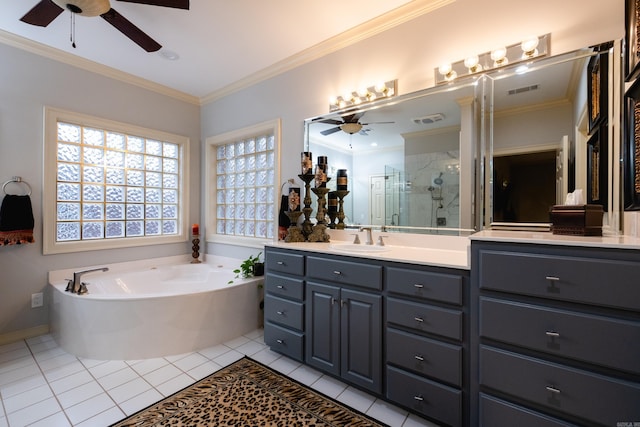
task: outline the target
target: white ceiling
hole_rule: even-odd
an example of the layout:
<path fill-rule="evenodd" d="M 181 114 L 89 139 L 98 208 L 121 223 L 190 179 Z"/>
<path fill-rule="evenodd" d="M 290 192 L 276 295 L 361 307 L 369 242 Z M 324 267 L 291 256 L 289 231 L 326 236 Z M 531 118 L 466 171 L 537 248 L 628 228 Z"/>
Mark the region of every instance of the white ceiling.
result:
<path fill-rule="evenodd" d="M 40 0 L 0 0 L 0 42 L 26 43 L 37 51 L 44 47 L 56 57 L 70 62 L 88 60 L 173 89 L 201 99 L 271 69 L 285 66 L 288 60 L 322 46 L 325 53 L 334 45 L 357 36 L 356 27 L 369 26 L 368 31 L 388 26 L 390 20 L 401 21 L 449 3 L 451 0 L 386 0 L 382 1 L 360 0 L 327 0 L 321 1 L 299 0 L 225 0 L 191 0 L 189 11 L 111 0 L 111 6 L 163 46 L 159 52 L 147 53 L 99 17 L 76 16 L 76 48 L 71 47 L 70 36 L 71 13 L 66 10 L 45 28 L 22 23 L 19 19 Z M 168 60 L 160 54 L 166 50 L 177 53 L 180 58 L 175 61 Z"/>

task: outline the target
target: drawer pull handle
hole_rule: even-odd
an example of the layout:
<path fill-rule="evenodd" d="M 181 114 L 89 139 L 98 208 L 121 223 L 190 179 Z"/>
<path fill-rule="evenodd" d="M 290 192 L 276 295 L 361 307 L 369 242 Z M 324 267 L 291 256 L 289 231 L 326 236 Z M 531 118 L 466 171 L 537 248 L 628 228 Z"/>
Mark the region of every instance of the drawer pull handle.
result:
<path fill-rule="evenodd" d="M 331 300 L 331 305 L 335 305 L 336 301 L 336 299 L 332 297 Z"/>
<path fill-rule="evenodd" d="M 552 393 L 556 394 L 560 394 L 561 392 L 560 390 L 554 387 L 550 386 L 546 386 L 546 390 L 547 390 Z"/>
<path fill-rule="evenodd" d="M 336 275 L 340 275 L 342 274 L 341 271 L 334 270 L 333 273 Z"/>
<path fill-rule="evenodd" d="M 275 341 L 279 344 L 284 344 L 284 340 L 278 339 Z"/>
<path fill-rule="evenodd" d="M 555 276 L 546 276 L 545 278 L 546 280 L 555 282 L 560 281 L 560 278 Z"/>
<path fill-rule="evenodd" d="M 346 300 L 342 299 L 340 301 L 341 308 L 343 308 L 347 302 Z"/>
<path fill-rule="evenodd" d="M 414 358 L 419 361 L 424 361 L 424 357 L 420 355 L 415 355 Z"/>
<path fill-rule="evenodd" d="M 424 402 L 424 399 L 422 395 L 416 395 L 418 396 L 414 396 L 414 400 L 422 402 L 423 400 Z"/>
<path fill-rule="evenodd" d="M 560 336 L 561 335 L 557 332 L 551 331 L 546 331 L 546 335 L 553 338 L 559 338 Z"/>
<path fill-rule="evenodd" d="M 414 320 L 418 322 L 424 322 L 424 319 L 420 317 L 416 317 L 418 316 L 414 317 Z"/>
<path fill-rule="evenodd" d="M 414 286 L 415 288 L 420 289 L 424 288 L 424 285 L 422 284 L 414 284 Z"/>
<path fill-rule="evenodd" d="M 281 316 L 284 316 L 285 314 L 285 312 L 283 311 L 277 311 L 276 313 Z"/>
<path fill-rule="evenodd" d="M 277 285 L 277 287 L 276 285 L 277 289 L 284 289 L 284 286 L 282 285 Z"/>
<path fill-rule="evenodd" d="M 277 261 L 277 264 L 280 265 L 284 265 L 286 264 L 282 261 Z"/>

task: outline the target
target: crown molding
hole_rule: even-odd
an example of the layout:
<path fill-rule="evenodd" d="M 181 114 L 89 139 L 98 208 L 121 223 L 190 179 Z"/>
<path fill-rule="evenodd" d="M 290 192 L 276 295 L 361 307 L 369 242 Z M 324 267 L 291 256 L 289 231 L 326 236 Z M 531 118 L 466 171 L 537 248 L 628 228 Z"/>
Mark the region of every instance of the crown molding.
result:
<path fill-rule="evenodd" d="M 320 58 L 361 41 L 416 18 L 455 2 L 457 0 L 415 0 L 406 4 L 313 46 L 276 63 L 201 98 L 201 105 L 213 102 L 226 96 Z"/>
<path fill-rule="evenodd" d="M 51 59 L 110 78 L 130 84 L 195 105 L 201 105 L 199 98 L 154 82 L 132 75 L 111 67 L 106 66 L 48 46 L 2 30 L 0 30 L 0 43 L 1 43 Z"/>
<path fill-rule="evenodd" d="M 313 46 L 200 98 L 95 62 L 88 60 L 5 31 L 0 29 L 0 43 L 14 47 L 51 59 L 133 85 L 192 104 L 201 106 L 266 80 L 366 39 L 390 29 L 401 24 L 455 2 L 457 0 L 414 0 L 406 4 Z"/>

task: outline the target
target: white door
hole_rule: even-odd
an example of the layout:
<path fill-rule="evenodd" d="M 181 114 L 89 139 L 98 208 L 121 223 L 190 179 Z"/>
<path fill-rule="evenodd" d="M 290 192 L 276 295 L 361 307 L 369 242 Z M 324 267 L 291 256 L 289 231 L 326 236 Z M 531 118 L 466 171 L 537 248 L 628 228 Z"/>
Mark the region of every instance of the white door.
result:
<path fill-rule="evenodd" d="M 385 203 L 386 205 L 385 192 L 386 180 L 384 175 L 370 176 L 370 193 L 369 198 L 370 204 L 369 208 L 370 214 L 370 225 L 385 225 Z"/>

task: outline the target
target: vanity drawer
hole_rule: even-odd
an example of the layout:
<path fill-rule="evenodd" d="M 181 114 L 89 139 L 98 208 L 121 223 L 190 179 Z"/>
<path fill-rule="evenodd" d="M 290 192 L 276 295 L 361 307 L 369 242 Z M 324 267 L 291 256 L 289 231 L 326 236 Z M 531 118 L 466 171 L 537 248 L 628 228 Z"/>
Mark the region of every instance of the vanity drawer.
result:
<path fill-rule="evenodd" d="M 387 327 L 387 362 L 397 365 L 402 368 L 457 386 L 461 386 L 462 358 L 462 347 L 445 343 L 393 329 Z"/>
<path fill-rule="evenodd" d="M 269 249 L 266 251 L 265 262 L 266 271 L 271 272 L 276 271 L 299 276 L 304 276 L 304 255 L 284 252 L 285 251 L 271 250 Z"/>
<path fill-rule="evenodd" d="M 301 303 L 295 302 L 270 295 L 265 296 L 264 312 L 265 320 L 300 330 L 303 331 L 303 323 L 304 315 L 303 310 L 305 306 Z"/>
<path fill-rule="evenodd" d="M 387 398 L 392 401 L 432 418 L 453 426 L 461 426 L 462 402 L 462 391 L 418 376 L 387 365 L 386 371 L 387 387 Z"/>
<path fill-rule="evenodd" d="M 305 334 L 287 329 L 271 323 L 267 321 L 264 330 L 264 338 L 265 344 L 269 346 L 274 351 L 281 353 L 299 361 L 303 361 L 304 335 Z"/>
<path fill-rule="evenodd" d="M 403 295 L 434 300 L 458 305 L 462 305 L 462 293 L 463 277 L 458 275 L 420 271 L 408 269 L 390 267 L 386 269 L 386 288 L 391 292 Z"/>
<path fill-rule="evenodd" d="M 439 335 L 457 340 L 461 340 L 462 336 L 462 325 L 463 315 L 461 311 L 441 308 L 419 303 L 407 301 L 389 297 L 387 300 L 387 313 L 386 317 L 389 324 L 393 324 L 411 328 L 415 330 Z"/>
<path fill-rule="evenodd" d="M 614 426 L 621 420 L 640 420 L 640 384 L 607 377 L 549 362 L 481 345 L 480 354 L 480 381 L 481 385 L 525 400 L 540 406 L 604 425 Z"/>
<path fill-rule="evenodd" d="M 382 290 L 382 267 L 378 265 L 365 264 L 366 261 L 356 262 L 322 258 L 311 256 L 307 256 L 307 275 L 312 278 L 326 280 L 337 283 L 358 286 L 371 289 Z"/>
<path fill-rule="evenodd" d="M 544 352 L 572 358 L 633 373 L 640 373 L 640 322 L 620 320 L 606 317 L 579 313 L 514 302 L 481 297 L 480 302 L 480 335 L 484 337 Z"/>
<path fill-rule="evenodd" d="M 270 294 L 292 299 L 300 301 L 304 301 L 304 280 L 297 278 L 293 278 L 271 273 L 267 273 L 265 279 L 265 289 L 268 294 Z"/>
<path fill-rule="evenodd" d="M 479 284 L 480 288 L 568 301 L 636 310 L 640 310 L 640 288 L 637 284 L 640 273 L 640 263 L 607 259 L 560 256 L 487 250 L 479 250 Z"/>
<path fill-rule="evenodd" d="M 484 394 L 480 394 L 480 425 L 490 427 L 559 427 L 576 426 L 575 424 L 571 424 L 538 413 L 490 396 Z"/>

